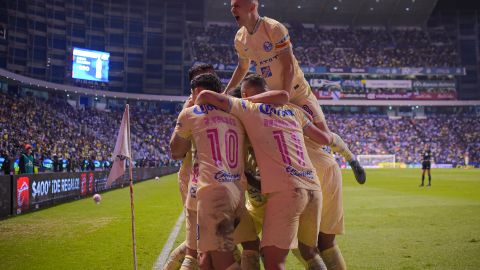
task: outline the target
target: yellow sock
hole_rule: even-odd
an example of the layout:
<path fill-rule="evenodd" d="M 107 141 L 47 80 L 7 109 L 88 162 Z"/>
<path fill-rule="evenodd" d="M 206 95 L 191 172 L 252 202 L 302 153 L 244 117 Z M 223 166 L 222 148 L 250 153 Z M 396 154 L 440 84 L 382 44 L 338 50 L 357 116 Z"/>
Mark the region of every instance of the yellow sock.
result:
<path fill-rule="evenodd" d="M 184 260 L 181 266 L 180 270 L 198 270 L 199 268 L 197 259 L 192 257 L 193 256 L 187 255 L 186 255 Z"/>
<path fill-rule="evenodd" d="M 321 252 L 321 256 L 326 265 L 328 269 L 329 270 L 346 270 L 346 264 L 339 248 L 337 245 L 334 246 Z"/>
<path fill-rule="evenodd" d="M 329 146 L 333 151 L 338 153 L 341 155 L 349 162 L 355 159 L 355 158 L 354 154 L 350 151 L 345 143 L 340 136 L 332 132 L 331 134 L 333 137 L 332 143 Z"/>
<path fill-rule="evenodd" d="M 316 256 L 311 259 L 307 261 L 307 269 L 310 270 L 327 270 L 327 268 L 321 257 L 317 254 Z"/>
<path fill-rule="evenodd" d="M 183 242 L 176 248 L 171 252 L 168 258 L 166 263 L 163 268 L 163 270 L 179 270 L 185 257 L 186 249 L 186 244 L 187 243 Z"/>
<path fill-rule="evenodd" d="M 236 262 L 240 263 L 242 255 L 236 244 L 235 247 L 233 251 L 233 255 Z"/>

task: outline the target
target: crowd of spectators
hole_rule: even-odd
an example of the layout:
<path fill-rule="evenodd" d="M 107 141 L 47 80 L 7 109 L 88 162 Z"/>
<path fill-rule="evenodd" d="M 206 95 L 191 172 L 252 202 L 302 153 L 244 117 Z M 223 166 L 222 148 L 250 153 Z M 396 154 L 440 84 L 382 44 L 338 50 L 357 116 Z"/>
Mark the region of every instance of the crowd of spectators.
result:
<path fill-rule="evenodd" d="M 302 66 L 352 67 L 356 68 L 375 67 L 455 67 L 459 65 L 459 57 L 457 53 L 455 43 L 440 29 L 433 30 L 407 29 L 402 30 L 334 28 L 308 28 L 301 25 L 288 25 L 289 31 L 297 59 Z M 234 35 L 238 29 L 236 25 L 220 25 L 210 24 L 205 27 L 189 26 L 189 35 L 192 40 L 194 56 L 194 61 L 228 64 L 236 64 L 237 56 L 233 46 Z"/>
<path fill-rule="evenodd" d="M 396 119 L 390 119 L 387 115 L 373 114 L 345 113 L 339 114 L 326 114 L 327 122 L 331 130 L 341 135 L 354 154 L 387 155 L 395 154 L 397 162 L 401 162 L 409 164 L 421 163 L 421 153 L 424 149 L 424 144 L 429 144 L 432 150 L 434 163 L 441 164 L 464 165 L 464 158 L 467 153 L 471 163 L 480 164 L 480 120 L 478 116 L 466 114 L 430 114 L 424 119 L 418 119 L 407 117 Z"/>
<path fill-rule="evenodd" d="M 19 157 L 28 143 L 32 146 L 36 165 L 42 164 L 42 160 L 49 158 L 58 164 L 58 160 L 64 159 L 69 161 L 70 170 L 85 170 L 91 168 L 93 160 L 110 161 L 122 114 L 122 109 L 107 111 L 92 109 L 77 108 L 67 103 L 66 99 L 56 98 L 45 100 L 33 96 L 19 97 L 12 95 L 0 94 L 0 154 L 14 159 Z M 326 118 L 331 130 L 341 135 L 355 154 L 395 154 L 397 162 L 419 163 L 425 143 L 431 146 L 435 163 L 462 165 L 467 152 L 471 163 L 480 164 L 480 121 L 478 117 L 465 114 L 428 114 L 424 120 L 407 117 L 391 120 L 386 114 L 336 113 L 327 113 Z M 168 141 L 175 125 L 176 115 L 158 111 L 146 106 L 131 106 L 131 133 L 133 154 L 138 166 L 178 165 L 169 158 Z"/>
<path fill-rule="evenodd" d="M 26 144 L 32 145 L 36 164 L 41 165 L 46 158 L 51 160 L 60 159 L 69 160 L 74 166 L 73 170 L 87 169 L 93 160 L 98 160 L 103 167 L 106 161 L 111 161 L 114 146 L 123 113 L 121 109 L 109 111 L 104 111 L 91 108 L 75 107 L 67 103 L 66 99 L 58 98 L 52 98 L 45 100 L 41 98 L 30 96 L 19 97 L 15 95 L 7 95 L 0 93 L 0 154 L 14 160 L 19 157 Z M 133 158 L 138 166 L 158 166 L 169 165 L 173 162 L 169 157 L 168 141 L 176 119 L 175 115 L 164 113 L 158 111 L 137 106 L 131 106 L 131 134 Z"/>

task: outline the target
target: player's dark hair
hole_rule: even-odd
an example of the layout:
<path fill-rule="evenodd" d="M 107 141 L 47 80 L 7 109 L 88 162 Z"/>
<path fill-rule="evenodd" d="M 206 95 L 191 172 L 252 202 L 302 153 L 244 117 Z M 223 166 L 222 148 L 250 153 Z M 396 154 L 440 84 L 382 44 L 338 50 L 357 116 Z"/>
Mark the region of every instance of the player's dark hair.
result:
<path fill-rule="evenodd" d="M 219 93 L 222 91 L 222 87 L 221 82 L 217 75 L 215 74 L 203 74 L 196 76 L 191 80 L 190 85 L 191 89 L 197 88 L 198 87 L 202 87 L 208 90 L 210 90 Z"/>
<path fill-rule="evenodd" d="M 238 86 L 228 92 L 229 95 L 237 98 L 241 98 L 241 88 L 242 87 Z"/>
<path fill-rule="evenodd" d="M 206 73 L 207 71 L 211 71 L 211 73 L 215 73 L 213 65 L 209 64 L 205 64 L 201 63 L 203 64 L 197 64 L 193 66 L 189 69 L 188 76 L 189 76 L 189 80 L 190 82 L 193 78 L 201 73 Z"/>
<path fill-rule="evenodd" d="M 245 83 L 257 89 L 258 93 L 261 93 L 266 91 L 267 85 L 265 79 L 261 76 L 257 74 L 251 74 L 247 76 L 246 76 L 242 82 L 242 84 Z"/>

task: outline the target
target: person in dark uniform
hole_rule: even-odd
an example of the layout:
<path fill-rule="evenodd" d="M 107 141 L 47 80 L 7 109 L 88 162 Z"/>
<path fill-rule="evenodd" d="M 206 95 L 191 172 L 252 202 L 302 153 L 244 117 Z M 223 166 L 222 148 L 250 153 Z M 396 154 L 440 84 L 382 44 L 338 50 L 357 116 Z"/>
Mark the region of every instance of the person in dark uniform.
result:
<path fill-rule="evenodd" d="M 420 187 L 424 187 L 425 171 L 428 171 L 428 185 L 426 186 L 431 186 L 431 175 L 430 171 L 431 167 L 431 160 L 432 154 L 429 145 L 425 145 L 424 152 L 423 150 L 422 157 L 422 181 Z"/>
<path fill-rule="evenodd" d="M 2 157 L 4 158 L 3 166 L 2 164 L 2 170 L 4 173 L 4 175 L 10 175 L 13 170 L 12 169 L 12 161 L 7 150 L 6 150 L 2 153 Z"/>
<path fill-rule="evenodd" d="M 24 153 L 22 153 L 19 159 L 19 170 L 20 174 L 33 174 L 34 172 L 34 157 L 32 153 L 32 147 L 29 143 L 24 146 Z"/>

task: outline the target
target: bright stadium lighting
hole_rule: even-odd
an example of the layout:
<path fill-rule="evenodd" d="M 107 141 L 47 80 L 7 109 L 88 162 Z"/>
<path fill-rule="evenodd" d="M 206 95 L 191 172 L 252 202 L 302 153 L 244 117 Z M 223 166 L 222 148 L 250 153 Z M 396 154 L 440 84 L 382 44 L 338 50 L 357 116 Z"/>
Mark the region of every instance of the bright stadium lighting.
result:
<path fill-rule="evenodd" d="M 224 2 L 224 6 L 227 6 L 227 4 L 228 3 Z"/>
<path fill-rule="evenodd" d="M 297 9 L 301 9 L 301 5 L 299 5 L 298 4 Z"/>
<path fill-rule="evenodd" d="M 410 8 L 408 7 L 404 9 L 407 11 L 410 11 Z"/>
<path fill-rule="evenodd" d="M 333 7 L 334 10 L 338 10 L 338 7 L 336 6 Z"/>
<path fill-rule="evenodd" d="M 372 7 L 370 7 L 370 11 L 373 11 L 375 9 Z"/>
<path fill-rule="evenodd" d="M 261 4 L 261 7 L 264 8 L 266 6 L 263 4 Z"/>

